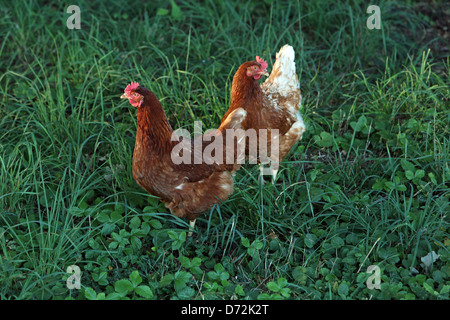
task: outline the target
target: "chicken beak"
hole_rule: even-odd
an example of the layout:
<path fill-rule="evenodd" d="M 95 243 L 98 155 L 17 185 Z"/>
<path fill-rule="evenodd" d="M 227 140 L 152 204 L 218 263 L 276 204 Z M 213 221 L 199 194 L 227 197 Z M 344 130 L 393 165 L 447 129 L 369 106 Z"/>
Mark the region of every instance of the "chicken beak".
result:
<path fill-rule="evenodd" d="M 261 71 L 261 75 L 267 76 L 268 78 L 269 74 L 267 71 L 263 71 L 262 73 Z"/>
<path fill-rule="evenodd" d="M 127 98 L 128 98 L 127 94 L 125 93 L 123 94 L 122 94 L 120 98 L 122 99 Z"/>

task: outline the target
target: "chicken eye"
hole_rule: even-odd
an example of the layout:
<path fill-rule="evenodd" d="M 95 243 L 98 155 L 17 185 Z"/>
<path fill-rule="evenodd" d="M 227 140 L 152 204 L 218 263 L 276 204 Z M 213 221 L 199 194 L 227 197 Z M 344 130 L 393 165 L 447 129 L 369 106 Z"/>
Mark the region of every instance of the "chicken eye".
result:
<path fill-rule="evenodd" d="M 139 95 L 137 93 L 133 93 L 133 96 L 137 97 L 135 96 Z"/>

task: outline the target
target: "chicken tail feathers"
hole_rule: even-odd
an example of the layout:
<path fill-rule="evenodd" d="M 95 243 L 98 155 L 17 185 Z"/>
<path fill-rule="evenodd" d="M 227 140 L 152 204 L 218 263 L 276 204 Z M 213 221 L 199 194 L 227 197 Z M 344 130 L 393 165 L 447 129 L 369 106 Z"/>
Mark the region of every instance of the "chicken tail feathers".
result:
<path fill-rule="evenodd" d="M 299 87 L 299 83 L 298 78 L 296 72 L 296 68 L 294 60 L 295 59 L 295 55 L 293 47 L 289 45 L 284 45 L 279 51 L 276 55 L 276 60 L 273 66 L 272 71 L 265 83 L 271 83 L 271 86 L 276 86 L 280 91 L 278 91 L 282 94 L 286 92 L 294 90 Z"/>
<path fill-rule="evenodd" d="M 273 66 L 272 71 L 270 75 L 262 85 L 262 89 L 268 94 L 276 92 L 282 96 L 289 96 L 293 92 L 299 92 L 299 86 L 300 88 L 298 77 L 296 73 L 295 58 L 295 54 L 294 50 L 292 46 L 285 44 L 279 51 L 276 55 L 276 60 Z"/>

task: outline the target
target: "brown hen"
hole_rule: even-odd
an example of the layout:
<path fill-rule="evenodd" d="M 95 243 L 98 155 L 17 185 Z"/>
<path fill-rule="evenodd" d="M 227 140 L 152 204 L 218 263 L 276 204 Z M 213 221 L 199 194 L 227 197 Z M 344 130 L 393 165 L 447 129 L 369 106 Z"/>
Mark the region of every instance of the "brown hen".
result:
<path fill-rule="evenodd" d="M 175 133 L 168 121 L 160 102 L 152 91 L 141 86 L 137 83 L 130 83 L 121 98 L 127 98 L 132 105 L 137 108 L 137 131 L 132 166 L 133 177 L 138 184 L 149 193 L 160 198 L 175 216 L 190 219 L 192 229 L 196 218 L 214 205 L 224 201 L 233 193 L 233 174 L 240 166 L 238 144 L 243 142 L 235 137 L 228 141 L 233 141 L 233 146 L 227 143 L 227 135 L 233 135 L 235 129 L 242 129 L 241 125 L 246 115 L 246 111 L 240 108 L 232 112 L 222 123 L 220 128 L 206 135 L 200 136 L 193 140 L 185 137 L 182 138 Z M 210 152 L 211 156 L 203 156 L 207 148 L 211 149 L 213 142 L 216 147 L 223 142 L 223 148 L 216 148 L 215 152 Z M 231 153 L 231 161 L 226 159 Z M 218 153 L 223 150 L 222 154 Z"/>
<path fill-rule="evenodd" d="M 294 60 L 295 56 L 293 48 L 285 44 L 276 55 L 276 60 L 271 73 L 265 82 L 259 85 L 258 81 L 262 75 L 268 76 L 267 69 L 267 62 L 257 56 L 255 61 L 248 61 L 242 64 L 234 75 L 231 92 L 230 107 L 223 117 L 222 122 L 234 111 L 241 108 L 247 111 L 247 115 L 241 126 L 248 132 L 250 128 L 256 130 L 258 149 L 256 153 L 250 149 L 251 144 L 247 139 L 246 148 L 246 156 L 261 163 L 271 162 L 271 175 L 275 178 L 279 164 L 286 156 L 296 142 L 300 140 L 305 129 L 302 117 L 299 112 L 302 98 Z M 267 150 L 266 154 L 262 154 L 260 150 Z"/>

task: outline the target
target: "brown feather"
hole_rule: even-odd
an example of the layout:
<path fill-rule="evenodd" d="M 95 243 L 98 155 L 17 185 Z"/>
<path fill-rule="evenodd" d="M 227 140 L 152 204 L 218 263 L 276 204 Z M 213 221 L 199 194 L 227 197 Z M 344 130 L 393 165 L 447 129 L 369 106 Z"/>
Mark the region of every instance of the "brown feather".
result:
<path fill-rule="evenodd" d="M 160 197 L 174 215 L 194 220 L 202 213 L 209 209 L 214 205 L 226 200 L 233 192 L 233 181 L 231 173 L 239 168 L 239 164 L 233 163 L 228 165 L 220 163 L 208 164 L 204 163 L 198 164 L 175 164 L 172 160 L 171 153 L 173 149 L 181 141 L 171 141 L 173 130 L 168 121 L 161 104 L 153 92 L 143 87 L 140 87 L 134 91 L 144 96 L 142 104 L 138 107 L 137 116 L 138 123 L 132 168 L 134 179 L 141 187 L 151 194 Z M 228 123 L 238 129 L 245 116 L 245 111 L 232 113 Z M 226 136 L 229 126 L 223 126 L 214 132 L 216 136 L 221 135 Z M 202 151 L 212 142 L 204 141 L 202 145 Z M 190 144 L 193 148 L 193 142 L 186 142 Z"/>
<path fill-rule="evenodd" d="M 247 116 L 242 125 L 245 130 L 251 129 L 255 129 L 258 137 L 258 146 L 262 143 L 267 144 L 269 156 L 271 152 L 269 143 L 272 129 L 279 129 L 279 161 L 280 163 L 294 145 L 300 138 L 304 131 L 290 130 L 299 118 L 284 106 L 289 105 L 296 106 L 298 112 L 301 100 L 300 88 L 295 88 L 286 94 L 276 92 L 268 94 L 267 92 L 263 91 L 257 80 L 252 77 L 247 75 L 247 69 L 255 65 L 259 66 L 259 63 L 255 61 L 246 61 L 238 69 L 233 78 L 230 101 L 230 106 L 223 118 L 222 121 L 234 110 L 238 108 L 242 108 L 247 111 Z M 278 69 L 273 71 L 270 77 L 275 77 L 280 76 L 283 70 Z M 259 129 L 267 129 L 267 141 L 260 135 Z M 249 156 L 249 139 L 246 140 L 246 155 Z"/>

